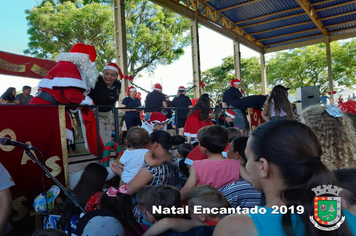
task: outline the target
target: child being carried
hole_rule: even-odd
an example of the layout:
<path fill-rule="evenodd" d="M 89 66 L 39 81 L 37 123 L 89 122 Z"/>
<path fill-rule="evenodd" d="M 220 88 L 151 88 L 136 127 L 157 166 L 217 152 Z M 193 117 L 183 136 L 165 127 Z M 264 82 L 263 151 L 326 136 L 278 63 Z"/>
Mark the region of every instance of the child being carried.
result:
<path fill-rule="evenodd" d="M 117 174 L 121 176 L 120 186 L 129 183 L 138 173 L 142 167 L 146 165 L 153 166 L 158 166 L 164 162 L 164 159 L 158 158 L 154 158 L 151 151 L 145 148 L 149 141 L 149 135 L 147 131 L 143 128 L 138 126 L 130 128 L 127 134 L 127 140 L 130 146 L 130 148 L 126 150 L 120 159 L 120 163 L 112 163 L 112 170 Z"/>

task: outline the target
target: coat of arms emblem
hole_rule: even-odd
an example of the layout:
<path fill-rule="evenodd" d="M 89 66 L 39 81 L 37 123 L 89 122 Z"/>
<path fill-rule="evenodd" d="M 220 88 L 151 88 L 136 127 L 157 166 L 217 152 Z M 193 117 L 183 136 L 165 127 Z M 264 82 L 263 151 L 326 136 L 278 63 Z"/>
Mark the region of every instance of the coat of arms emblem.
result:
<path fill-rule="evenodd" d="M 340 227 L 345 220 L 345 216 L 341 215 L 342 211 L 341 204 L 341 197 L 339 197 L 339 194 L 343 189 L 339 187 L 331 185 L 325 185 L 321 186 L 317 186 L 311 190 L 315 193 L 314 202 L 314 215 L 309 217 L 311 221 L 315 227 L 321 230 L 328 231 L 334 230 Z"/>

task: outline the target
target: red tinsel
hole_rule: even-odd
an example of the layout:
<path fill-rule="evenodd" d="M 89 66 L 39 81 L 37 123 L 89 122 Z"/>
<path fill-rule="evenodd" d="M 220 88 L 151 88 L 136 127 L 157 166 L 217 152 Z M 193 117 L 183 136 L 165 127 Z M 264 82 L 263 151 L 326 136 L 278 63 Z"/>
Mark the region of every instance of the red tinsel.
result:
<path fill-rule="evenodd" d="M 205 85 L 203 81 L 202 81 L 201 80 L 200 85 L 202 89 L 203 91 L 205 87 Z"/>
<path fill-rule="evenodd" d="M 133 81 L 134 77 L 129 75 L 124 76 L 124 79 L 126 79 L 130 81 Z"/>
<path fill-rule="evenodd" d="M 351 100 L 346 102 L 345 102 L 338 105 L 338 106 L 340 109 L 342 111 L 347 113 L 351 113 L 356 114 L 356 102 L 355 102 Z"/>
<path fill-rule="evenodd" d="M 138 91 L 136 96 L 140 101 L 141 99 L 141 93 L 139 92 Z"/>

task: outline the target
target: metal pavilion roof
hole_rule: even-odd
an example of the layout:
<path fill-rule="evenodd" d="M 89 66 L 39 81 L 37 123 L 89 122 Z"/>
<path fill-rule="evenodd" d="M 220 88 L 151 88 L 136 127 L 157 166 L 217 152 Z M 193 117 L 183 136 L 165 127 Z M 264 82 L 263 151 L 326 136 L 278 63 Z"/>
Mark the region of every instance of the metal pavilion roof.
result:
<path fill-rule="evenodd" d="M 194 18 L 194 14 L 198 15 L 198 22 L 232 38 L 235 36 L 237 40 L 253 49 L 262 52 L 270 52 L 297 47 L 323 42 L 329 36 L 331 41 L 341 39 L 356 37 L 356 0 L 151 0 L 154 2 L 172 10 L 189 18 Z"/>

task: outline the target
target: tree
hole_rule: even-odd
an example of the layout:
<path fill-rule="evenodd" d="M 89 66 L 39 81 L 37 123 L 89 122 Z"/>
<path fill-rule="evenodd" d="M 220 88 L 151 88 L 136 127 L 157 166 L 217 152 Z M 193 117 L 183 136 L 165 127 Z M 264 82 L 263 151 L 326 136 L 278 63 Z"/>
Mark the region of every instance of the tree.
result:
<path fill-rule="evenodd" d="M 354 39 L 339 43 L 340 42 L 333 42 L 331 45 L 333 46 L 331 50 L 332 55 L 333 67 L 333 74 L 334 80 L 336 77 L 337 85 L 343 85 L 349 88 L 353 88 L 353 87 L 356 82 L 356 39 Z"/>
<path fill-rule="evenodd" d="M 82 43 L 95 45 L 97 53 L 97 64 L 102 68 L 105 64 L 113 59 L 115 54 L 114 46 L 112 17 L 111 7 L 95 3 L 83 6 L 82 8 L 77 8 L 75 4 L 68 1 L 55 6 L 50 2 L 46 1 L 41 6 L 32 8 L 31 10 L 26 11 L 29 27 L 28 34 L 30 35 L 28 47 L 24 52 L 40 58 L 45 58 L 50 59 L 55 57 L 59 52 L 68 52 L 75 43 Z"/>
<path fill-rule="evenodd" d="M 267 67 L 267 76 L 268 84 L 273 85 L 280 84 L 291 88 L 291 92 L 294 93 L 296 88 L 307 86 L 320 86 L 320 92 L 325 94 L 329 89 L 328 70 L 327 66 L 325 44 L 319 44 L 275 53 L 270 59 L 266 61 Z M 334 85 L 336 90 L 341 86 L 345 86 L 351 89 L 356 82 L 356 39 L 345 41 L 336 41 L 331 43 L 331 51 Z M 215 96 L 222 93 L 230 86 L 229 82 L 234 78 L 234 67 L 233 56 L 223 58 L 223 63 L 219 66 L 207 70 L 202 73 L 202 79 L 206 85 L 205 91 Z M 241 71 L 242 87 L 245 91 L 245 95 L 260 94 L 262 90 L 260 65 L 258 57 L 254 57 L 247 59 L 241 58 Z"/>
<path fill-rule="evenodd" d="M 230 81 L 235 78 L 234 67 L 234 61 L 232 56 L 223 59 L 223 63 L 219 66 L 212 68 L 202 72 L 202 81 L 206 84 L 205 91 L 211 94 L 215 97 L 228 89 L 230 85 Z M 242 89 L 245 90 L 245 95 L 260 94 L 262 91 L 261 74 L 260 65 L 259 61 L 257 57 L 252 57 L 248 59 L 241 58 L 241 71 Z"/>
<path fill-rule="evenodd" d="M 328 71 L 326 57 L 325 44 L 318 44 L 282 52 L 277 52 L 274 57 L 267 61 L 267 78 L 269 84 L 281 84 L 292 89 L 292 91 L 299 87 L 310 86 L 320 86 L 320 94 L 329 91 L 329 86 Z M 355 48 L 356 44 L 356 40 L 352 40 L 345 43 L 341 43 L 337 41 L 331 43 L 333 78 L 336 89 L 339 86 L 344 85 L 350 88 L 356 81 L 355 77 L 356 61 L 356 52 Z"/>
<path fill-rule="evenodd" d="M 103 5 L 96 2 L 110 2 L 108 1 L 85 1 L 90 4 L 79 6 L 78 1 L 63 1 L 63 4 L 54 5 L 49 1 L 45 1 L 39 6 L 26 11 L 29 28 L 28 33 L 30 35 L 28 47 L 24 52 L 40 58 L 44 58 L 48 59 L 52 58 L 61 52 L 68 52 L 74 43 L 83 43 L 95 46 L 97 53 L 97 58 L 98 70 L 102 69 L 104 65 L 110 62 L 115 58 L 115 47 L 113 13 L 110 5 Z M 128 58 L 128 64 L 129 74 L 135 77 L 139 72 L 145 69 L 152 71 L 158 65 L 166 65 L 170 64 L 179 58 L 184 52 L 183 48 L 189 44 L 189 37 L 185 33 L 189 28 L 189 20 L 181 17 L 146 0 L 130 0 L 125 2 Z"/>
<path fill-rule="evenodd" d="M 180 57 L 184 52 L 183 48 L 190 44 L 190 38 L 185 32 L 189 30 L 190 24 L 189 20 L 178 16 L 170 11 L 152 3 L 147 0 L 129 0 L 126 9 L 126 24 L 128 51 L 128 66 L 131 75 L 136 75 L 140 71 L 144 69 L 151 71 L 155 69 L 157 65 L 169 65 Z"/>

